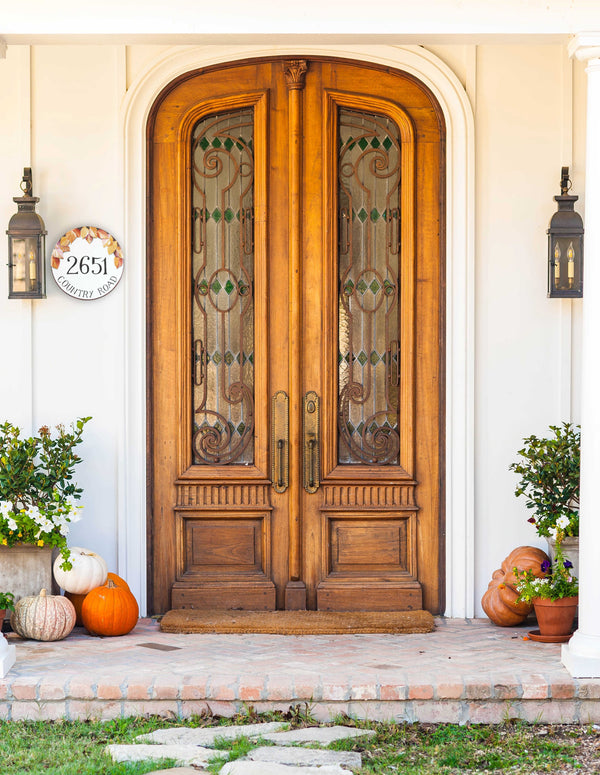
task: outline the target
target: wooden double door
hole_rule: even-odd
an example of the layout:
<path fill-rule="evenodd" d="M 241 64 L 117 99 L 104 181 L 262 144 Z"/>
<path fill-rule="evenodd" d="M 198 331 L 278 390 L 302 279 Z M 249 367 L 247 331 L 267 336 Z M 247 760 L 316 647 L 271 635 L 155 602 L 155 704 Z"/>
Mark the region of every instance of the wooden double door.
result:
<path fill-rule="evenodd" d="M 156 102 L 149 124 L 149 289 L 149 578 L 151 609 L 157 613 L 176 607 L 252 609 L 399 610 L 425 607 L 436 613 L 443 608 L 443 255 L 444 128 L 440 111 L 428 90 L 410 75 L 360 63 L 301 57 L 243 62 L 190 74 L 170 86 Z"/>

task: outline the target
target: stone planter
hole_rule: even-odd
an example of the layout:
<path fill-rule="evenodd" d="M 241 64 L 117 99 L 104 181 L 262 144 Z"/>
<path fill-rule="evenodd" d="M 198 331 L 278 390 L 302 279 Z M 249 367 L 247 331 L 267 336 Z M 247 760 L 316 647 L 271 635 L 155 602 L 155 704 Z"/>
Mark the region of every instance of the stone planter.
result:
<path fill-rule="evenodd" d="M 12 592 L 16 601 L 23 597 L 37 595 L 45 588 L 49 594 L 57 591 L 52 572 L 53 552 L 52 547 L 42 547 L 26 544 L 22 544 L 11 547 L 0 546 L 0 592 Z"/>
<path fill-rule="evenodd" d="M 579 579 L 579 537 L 565 537 L 562 542 L 562 548 L 564 557 L 573 563 L 573 576 Z M 550 558 L 553 564 L 555 559 L 555 540 L 547 537 Z"/>

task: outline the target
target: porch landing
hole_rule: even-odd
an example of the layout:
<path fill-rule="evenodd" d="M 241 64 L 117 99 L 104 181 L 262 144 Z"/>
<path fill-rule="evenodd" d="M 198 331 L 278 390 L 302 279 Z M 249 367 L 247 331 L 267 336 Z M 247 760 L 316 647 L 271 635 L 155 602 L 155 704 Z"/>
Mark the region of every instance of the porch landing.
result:
<path fill-rule="evenodd" d="M 210 709 L 215 714 L 229 715 L 249 704 L 258 710 L 279 709 L 306 702 L 317 719 L 328 720 L 337 713 L 376 720 L 393 719 L 410 722 L 498 723 L 508 718 L 550 723 L 600 723 L 600 679 L 572 679 L 560 662 L 560 645 L 539 643 L 522 639 L 534 625 L 500 629 L 486 620 L 436 619 L 436 630 L 431 634 L 395 635 L 280 636 L 272 635 L 177 635 L 160 633 L 157 622 L 143 618 L 131 634 L 118 638 L 90 637 L 79 627 L 64 641 L 49 643 L 24 640 L 11 633 L 6 638 L 16 646 L 16 663 L 0 684 L 0 719 L 108 718 L 149 714 L 188 716 Z"/>

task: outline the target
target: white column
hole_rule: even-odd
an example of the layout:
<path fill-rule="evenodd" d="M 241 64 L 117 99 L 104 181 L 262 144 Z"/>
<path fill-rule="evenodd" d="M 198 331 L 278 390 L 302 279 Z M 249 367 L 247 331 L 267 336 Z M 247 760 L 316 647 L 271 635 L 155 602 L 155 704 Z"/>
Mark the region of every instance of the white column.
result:
<path fill-rule="evenodd" d="M 573 677 L 600 677 L 600 584 L 597 579 L 600 566 L 600 358 L 598 354 L 598 342 L 600 338 L 600 212 L 600 86 L 600 33 L 593 35 L 579 35 L 571 42 L 570 53 L 587 62 L 587 131 L 586 154 L 584 288 L 582 336 L 581 430 L 580 565 L 579 627 L 568 644 L 562 646 L 562 661 Z"/>

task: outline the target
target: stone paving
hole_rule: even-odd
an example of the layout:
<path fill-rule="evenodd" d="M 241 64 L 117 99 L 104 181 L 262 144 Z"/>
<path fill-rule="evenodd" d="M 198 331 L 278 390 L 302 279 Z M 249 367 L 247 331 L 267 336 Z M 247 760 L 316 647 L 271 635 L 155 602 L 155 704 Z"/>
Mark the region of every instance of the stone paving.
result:
<path fill-rule="evenodd" d="M 178 728 L 157 731 L 136 737 L 138 744 L 115 744 L 107 746 L 107 751 L 114 761 L 123 762 L 173 760 L 179 765 L 187 764 L 201 772 L 208 771 L 203 767 L 216 758 L 223 758 L 223 764 L 219 772 L 240 775 L 298 775 L 316 773 L 323 775 L 338 773 L 347 774 L 350 769 L 359 769 L 363 765 L 360 753 L 330 750 L 326 749 L 332 742 L 349 738 L 361 738 L 374 735 L 374 731 L 337 725 L 329 727 L 308 727 L 287 732 L 280 722 L 239 726 L 206 728 L 200 729 Z M 265 741 L 274 745 L 256 747 L 241 759 L 227 763 L 228 754 L 226 750 L 216 748 L 223 739 L 234 740 L 245 736 L 250 742 Z M 195 746 L 191 741 L 198 741 Z"/>
<path fill-rule="evenodd" d="M 91 637 L 78 627 L 66 640 L 50 643 L 23 640 L 11 633 L 7 639 L 16 646 L 17 661 L 0 684 L 0 719 L 108 718 L 148 714 L 186 717 L 206 711 L 229 716 L 250 704 L 257 710 L 286 709 L 307 702 L 315 718 L 327 721 L 340 712 L 359 718 L 430 722 L 495 723 L 513 717 L 552 723 L 600 723 L 600 679 L 572 679 L 560 661 L 560 644 L 542 644 L 524 638 L 535 623 L 515 628 L 499 628 L 486 619 L 464 620 L 438 618 L 434 633 L 413 635 L 344 635 L 322 636 L 234 635 L 177 635 L 161 633 L 155 620 L 142 619 L 131 634 L 117 638 Z"/>

